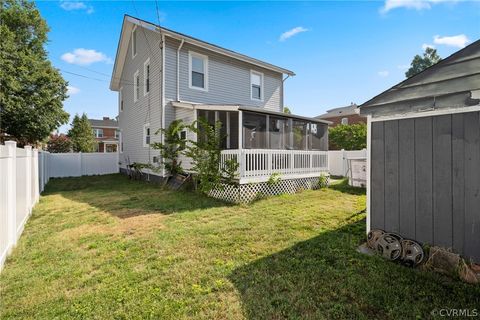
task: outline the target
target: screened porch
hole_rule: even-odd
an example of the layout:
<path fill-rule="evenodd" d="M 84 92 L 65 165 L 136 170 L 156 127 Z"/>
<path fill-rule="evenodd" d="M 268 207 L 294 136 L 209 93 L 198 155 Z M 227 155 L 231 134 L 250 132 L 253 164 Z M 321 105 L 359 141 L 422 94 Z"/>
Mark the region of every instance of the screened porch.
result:
<path fill-rule="evenodd" d="M 222 138 L 222 164 L 229 159 L 235 159 L 239 164 L 239 170 L 238 174 L 240 183 L 267 181 L 272 174 L 280 174 L 282 179 L 289 179 L 318 176 L 323 172 L 328 172 L 328 122 L 312 118 L 298 116 L 251 107 L 231 106 L 196 106 L 196 117 L 206 119 L 212 126 L 217 120 L 222 123 L 221 132 Z"/>

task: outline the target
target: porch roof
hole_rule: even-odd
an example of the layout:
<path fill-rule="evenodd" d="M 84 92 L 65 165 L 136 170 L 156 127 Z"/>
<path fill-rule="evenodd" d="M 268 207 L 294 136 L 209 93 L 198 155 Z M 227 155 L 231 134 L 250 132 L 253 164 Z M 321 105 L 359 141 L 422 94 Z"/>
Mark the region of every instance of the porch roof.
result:
<path fill-rule="evenodd" d="M 226 111 L 247 111 L 252 112 L 272 115 L 302 120 L 306 120 L 311 122 L 327 124 L 328 125 L 333 123 L 329 121 L 316 118 L 284 113 L 263 108 L 242 105 L 230 104 L 199 104 L 190 102 L 178 101 L 172 101 L 172 106 L 181 108 L 185 108 L 195 110 L 203 110 Z"/>

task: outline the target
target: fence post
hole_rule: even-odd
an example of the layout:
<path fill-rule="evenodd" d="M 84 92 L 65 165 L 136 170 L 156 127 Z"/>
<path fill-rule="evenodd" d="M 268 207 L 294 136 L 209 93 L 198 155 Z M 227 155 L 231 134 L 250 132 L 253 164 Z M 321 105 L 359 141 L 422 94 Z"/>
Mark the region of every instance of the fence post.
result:
<path fill-rule="evenodd" d="M 7 195 L 7 214 L 8 236 L 8 241 L 9 253 L 14 246 L 15 246 L 17 242 L 16 231 L 16 160 L 16 141 L 6 141 L 5 145 L 8 149 L 7 174 L 7 187 L 6 191 Z"/>
<path fill-rule="evenodd" d="M 342 153 L 342 176 L 344 176 L 345 177 L 347 172 L 346 171 L 346 153 L 345 149 L 341 149 Z"/>
<path fill-rule="evenodd" d="M 39 159 L 38 155 L 39 155 L 38 149 L 34 148 L 36 149 L 33 149 L 33 174 L 34 180 L 33 178 L 34 188 L 34 195 L 35 203 L 37 203 L 39 199 L 39 186 L 40 182 L 39 171 Z"/>
<path fill-rule="evenodd" d="M 78 176 L 83 176 L 83 153 L 81 152 L 79 152 L 79 161 L 80 171 L 80 175 Z"/>
<path fill-rule="evenodd" d="M 31 146 L 25 146 L 24 148 L 26 152 L 26 197 L 28 214 L 31 214 L 32 210 L 32 199 L 31 188 L 32 164 L 31 166 L 32 160 L 32 150 Z"/>

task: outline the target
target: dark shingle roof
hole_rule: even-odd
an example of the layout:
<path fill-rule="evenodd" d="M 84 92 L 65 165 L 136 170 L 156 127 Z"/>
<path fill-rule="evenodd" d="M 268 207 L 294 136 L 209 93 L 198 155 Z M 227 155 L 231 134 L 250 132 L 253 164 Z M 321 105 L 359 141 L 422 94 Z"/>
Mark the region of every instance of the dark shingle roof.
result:
<path fill-rule="evenodd" d="M 118 122 L 114 119 L 105 118 L 103 119 L 89 119 L 90 123 L 92 127 L 112 127 L 117 128 L 118 126 Z"/>
<path fill-rule="evenodd" d="M 334 117 L 351 115 L 356 114 L 356 110 L 358 106 L 354 103 L 352 103 L 352 104 L 348 106 L 335 108 L 333 109 L 327 110 L 327 113 L 321 115 L 316 117 L 317 118 L 321 119 Z"/>

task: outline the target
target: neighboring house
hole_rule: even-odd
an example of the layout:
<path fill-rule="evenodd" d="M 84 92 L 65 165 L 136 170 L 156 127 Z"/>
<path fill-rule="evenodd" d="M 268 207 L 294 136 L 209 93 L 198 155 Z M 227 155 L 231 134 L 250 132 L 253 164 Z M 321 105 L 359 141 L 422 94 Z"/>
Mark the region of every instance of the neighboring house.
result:
<path fill-rule="evenodd" d="M 201 116 L 212 122 L 219 119 L 224 125 L 222 130 L 226 135 L 223 144 L 222 160 L 233 156 L 240 163 L 239 178 L 241 184 L 251 182 L 266 182 L 273 172 L 281 173 L 283 178 L 317 178 L 327 167 L 328 130 L 326 121 L 283 113 L 284 100 L 283 85 L 286 78 L 295 74 L 291 71 L 144 21 L 125 15 L 122 27 L 110 88 L 119 92 L 119 124 L 121 144 L 120 153 L 121 170 L 125 171 L 127 165 L 135 162 L 146 163 L 161 163 L 159 152 L 151 148 L 151 142 L 162 142 L 162 135 L 155 135 L 158 129 L 168 127 L 173 120 L 180 119 L 189 124 Z M 152 173 L 149 179 L 160 179 L 166 172 Z M 187 139 L 197 139 L 192 132 L 185 132 L 181 135 Z M 185 169 L 191 168 L 188 159 L 182 159 Z"/>
<path fill-rule="evenodd" d="M 420 73 L 396 85 L 360 106 L 360 113 L 368 117 L 368 147 L 369 157 L 367 191 L 367 228 L 399 233 L 403 236 L 427 244 L 449 248 L 480 263 L 480 39 Z"/>
<path fill-rule="evenodd" d="M 366 117 L 358 114 L 358 107 L 355 103 L 351 103 L 351 105 L 343 107 L 336 108 L 328 110 L 326 113 L 316 117 L 318 119 L 326 120 L 332 122 L 331 126 L 333 127 L 342 124 L 347 125 L 361 123 L 366 123 Z"/>
<path fill-rule="evenodd" d="M 96 141 L 97 141 L 96 152 L 117 152 L 119 147 L 119 139 L 118 122 L 115 120 L 108 117 L 103 117 L 103 119 L 89 119 Z"/>

